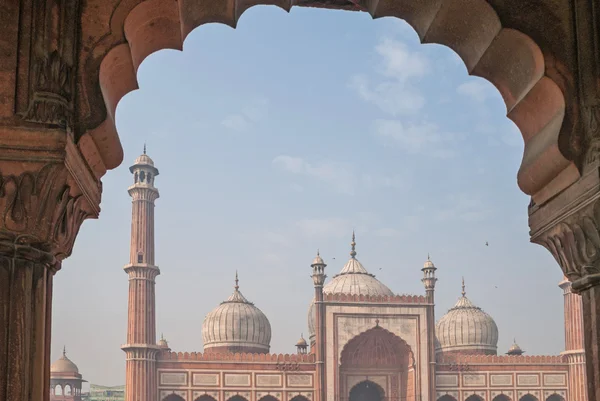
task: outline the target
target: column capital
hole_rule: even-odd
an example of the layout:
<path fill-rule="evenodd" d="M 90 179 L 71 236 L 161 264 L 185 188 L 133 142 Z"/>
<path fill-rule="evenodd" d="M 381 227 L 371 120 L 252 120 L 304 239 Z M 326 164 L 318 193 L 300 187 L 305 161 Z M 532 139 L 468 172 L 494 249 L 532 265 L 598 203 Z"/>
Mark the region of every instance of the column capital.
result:
<path fill-rule="evenodd" d="M 50 264 L 59 262 L 70 255 L 81 224 L 86 218 L 97 218 L 100 210 L 101 184 L 89 168 L 86 161 L 73 141 L 72 135 L 63 130 L 51 129 L 43 131 L 35 131 L 18 128 L 0 130 L 0 253 L 11 253 L 25 258 L 38 257 Z"/>
<path fill-rule="evenodd" d="M 600 169 L 596 167 L 587 172 L 580 180 L 541 206 L 531 204 L 529 210 L 529 220 L 531 241 L 541 245 L 548 249 L 561 267 L 564 274 L 572 284 L 572 292 L 578 293 L 594 286 L 600 285 Z"/>

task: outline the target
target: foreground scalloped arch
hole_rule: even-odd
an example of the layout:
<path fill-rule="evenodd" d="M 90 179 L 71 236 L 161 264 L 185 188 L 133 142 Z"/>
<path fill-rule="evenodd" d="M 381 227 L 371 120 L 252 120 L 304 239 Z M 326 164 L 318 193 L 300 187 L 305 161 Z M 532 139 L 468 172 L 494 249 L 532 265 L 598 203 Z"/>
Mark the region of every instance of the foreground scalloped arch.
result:
<path fill-rule="evenodd" d="M 514 29 L 503 28 L 496 12 L 485 0 L 425 0 L 417 2 L 399 2 L 395 0 L 368 0 L 353 2 L 340 0 L 322 4 L 330 8 L 366 10 L 375 18 L 393 16 L 404 19 L 414 28 L 422 42 L 442 44 L 454 50 L 464 62 L 469 74 L 485 78 L 497 88 L 505 102 L 508 116 L 520 129 L 524 142 L 524 154 L 517 176 L 519 188 L 540 203 L 580 178 L 578 170 L 560 151 L 558 143 L 565 115 L 565 102 L 563 94 L 555 82 L 545 75 L 544 57 L 540 49 L 530 37 Z M 111 29 L 114 33 L 122 26 L 126 42 L 112 46 L 101 44 L 107 52 L 100 65 L 99 82 L 107 113 L 106 120 L 82 137 L 82 151 L 89 156 L 97 176 L 102 176 L 107 169 L 115 168 L 122 162 L 123 154 L 114 121 L 116 107 L 124 95 L 137 88 L 136 72 L 143 60 L 154 52 L 167 48 L 181 50 L 186 36 L 195 28 L 205 23 L 218 22 L 234 27 L 245 10 L 256 5 L 275 5 L 287 11 L 302 0 L 204 0 L 182 0 L 178 1 L 150 0 L 137 4 L 139 0 L 129 0 L 120 4 L 111 21 Z"/>

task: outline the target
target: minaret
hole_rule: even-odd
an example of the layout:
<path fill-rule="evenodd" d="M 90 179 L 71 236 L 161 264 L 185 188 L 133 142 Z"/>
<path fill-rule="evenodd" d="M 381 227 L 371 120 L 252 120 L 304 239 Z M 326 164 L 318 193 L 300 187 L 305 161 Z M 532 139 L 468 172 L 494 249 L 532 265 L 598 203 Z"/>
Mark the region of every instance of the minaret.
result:
<path fill-rule="evenodd" d="M 559 283 L 559 287 L 563 289 L 564 299 L 565 348 L 565 351 L 561 354 L 566 355 L 569 368 L 569 393 L 567 398 L 571 401 L 587 401 L 585 357 L 583 327 L 582 300 L 580 295 L 572 293 L 571 288 L 571 282 L 566 277 Z"/>
<path fill-rule="evenodd" d="M 126 354 L 126 401 L 157 401 L 157 385 L 156 358 L 160 348 L 156 343 L 155 302 L 155 278 L 160 272 L 155 263 L 154 238 L 154 202 L 159 196 L 159 192 L 154 186 L 154 179 L 159 173 L 152 160 L 146 153 L 146 148 L 144 144 L 144 153 L 136 159 L 134 165 L 129 168 L 134 178 L 134 184 L 127 189 L 132 199 L 132 214 L 130 256 L 130 263 L 123 268 L 129 277 L 129 288 L 127 342 L 122 348 Z"/>
<path fill-rule="evenodd" d="M 325 310 L 323 300 L 323 286 L 326 278 L 325 271 L 326 265 L 317 250 L 317 255 L 314 259 L 311 265 L 312 269 L 312 275 L 315 292 L 315 337 L 316 353 L 315 351 L 316 362 L 317 384 L 315 401 L 326 401 L 325 362 L 325 332 L 324 328 L 325 314 Z M 353 252 L 354 250 L 354 234 L 353 236 Z"/>
<path fill-rule="evenodd" d="M 421 280 L 425 287 L 426 291 L 426 297 L 429 305 L 427 307 L 426 312 L 428 332 L 428 345 L 427 349 L 429 365 L 428 376 L 430 385 L 429 390 L 429 399 L 432 400 L 436 399 L 436 366 L 435 343 L 436 338 L 435 333 L 435 315 L 434 310 L 435 306 L 434 297 L 434 291 L 437 280 L 435 273 L 437 269 L 428 255 L 427 260 L 422 268 L 423 276 Z"/>

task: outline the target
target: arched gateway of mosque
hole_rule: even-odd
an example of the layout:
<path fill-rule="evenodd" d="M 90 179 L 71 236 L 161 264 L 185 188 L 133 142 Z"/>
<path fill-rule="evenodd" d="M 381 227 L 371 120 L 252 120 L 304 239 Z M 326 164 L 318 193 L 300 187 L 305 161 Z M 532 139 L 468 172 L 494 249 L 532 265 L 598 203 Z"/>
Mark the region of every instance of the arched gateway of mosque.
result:
<path fill-rule="evenodd" d="M 341 400 L 356 401 L 380 400 L 393 401 L 415 401 L 415 382 L 416 378 L 413 353 L 407 343 L 394 334 L 378 326 L 377 326 L 357 336 L 347 343 L 341 353 L 340 378 L 340 384 Z"/>
<path fill-rule="evenodd" d="M 0 246 L 0 326 L 9 328 L 1 333 L 0 399 L 19 401 L 41 401 L 49 398 L 51 310 L 53 276 L 60 270 L 62 260 L 69 256 L 82 221 L 99 217 L 103 175 L 122 164 L 123 154 L 115 124 L 116 106 L 125 94 L 137 88 L 136 72 L 145 57 L 164 48 L 181 49 L 186 36 L 199 25 L 216 21 L 234 27 L 245 10 L 257 4 L 274 4 L 288 11 L 294 5 L 369 12 L 374 18 L 393 16 L 407 20 L 424 42 L 448 45 L 462 58 L 469 72 L 492 81 L 505 100 L 508 115 L 521 130 L 525 146 L 517 181 L 522 191 L 531 196 L 529 223 L 532 242 L 546 246 L 572 284 L 572 291 L 582 295 L 589 400 L 600 401 L 600 217 L 600 127 L 600 9 L 596 0 L 567 1 L 548 3 L 536 0 L 458 0 L 454 1 L 340 0 L 147 0 L 48 0 L 27 0 L 5 3 L 0 14 L 0 169 Z"/>

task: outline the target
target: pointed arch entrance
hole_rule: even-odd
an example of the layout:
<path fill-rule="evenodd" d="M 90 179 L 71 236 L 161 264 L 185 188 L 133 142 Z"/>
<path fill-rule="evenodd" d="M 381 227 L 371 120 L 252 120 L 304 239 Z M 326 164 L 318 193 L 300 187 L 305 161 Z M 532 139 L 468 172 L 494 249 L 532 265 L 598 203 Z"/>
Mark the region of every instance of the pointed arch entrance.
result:
<path fill-rule="evenodd" d="M 356 385 L 350 390 L 349 397 L 349 401 L 385 401 L 385 393 L 383 389 L 377 384 L 371 381 L 367 380 Z"/>
<path fill-rule="evenodd" d="M 341 400 L 354 401 L 416 401 L 415 395 L 416 381 L 414 355 L 409 345 L 398 336 L 378 326 L 377 326 L 355 337 L 346 344 L 342 351 L 340 361 L 339 377 Z"/>

